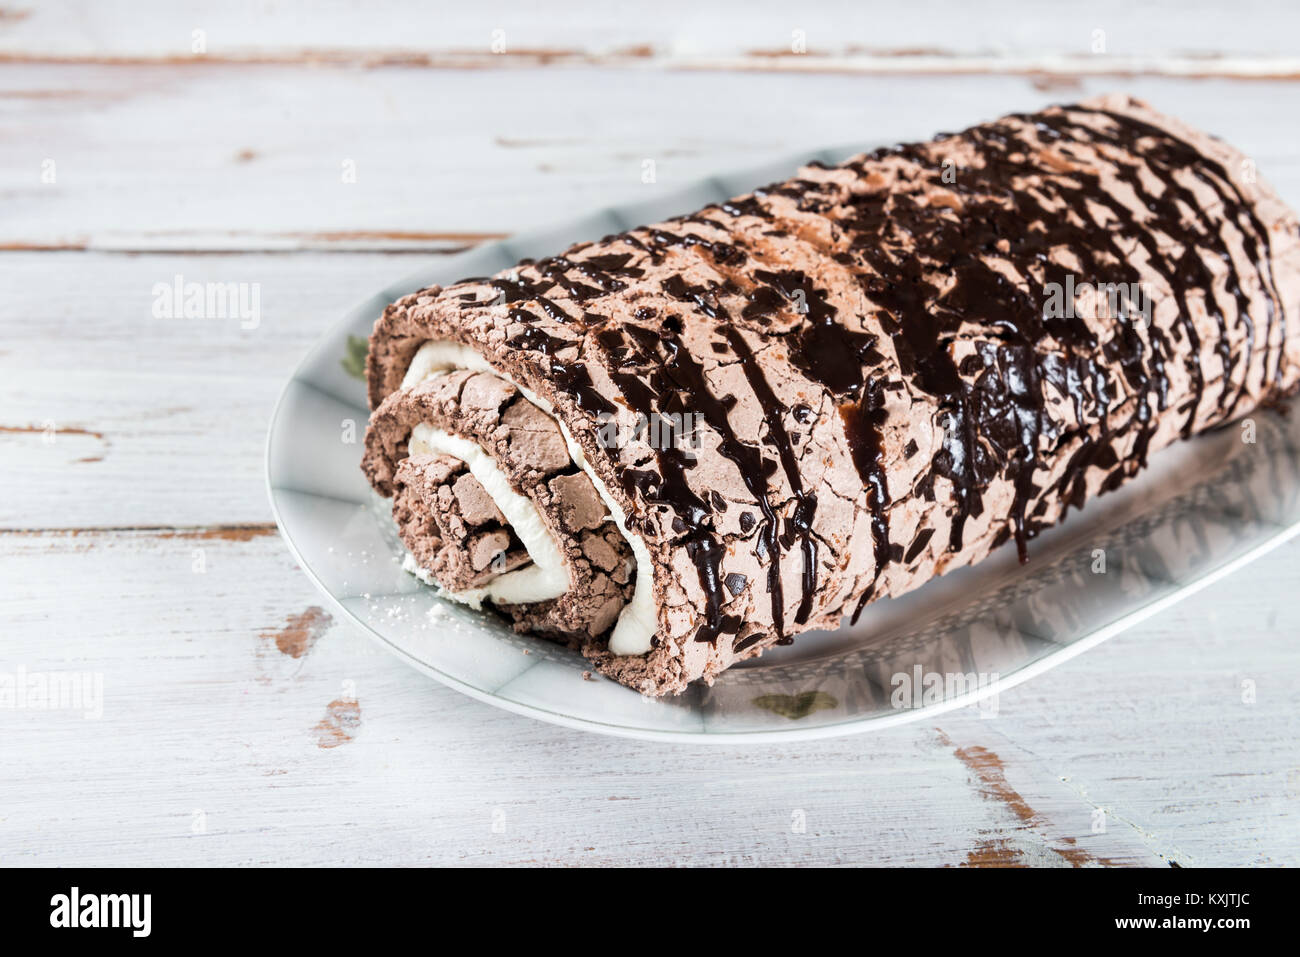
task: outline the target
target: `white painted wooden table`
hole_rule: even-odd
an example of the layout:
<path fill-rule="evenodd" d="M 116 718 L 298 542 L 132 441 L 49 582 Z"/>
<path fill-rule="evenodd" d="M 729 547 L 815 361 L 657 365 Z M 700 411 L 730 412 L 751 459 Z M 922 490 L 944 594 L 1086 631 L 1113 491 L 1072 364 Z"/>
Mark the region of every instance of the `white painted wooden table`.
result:
<path fill-rule="evenodd" d="M 1263 3 L 1181 4 L 1177 14 L 1131 11 L 1127 3 L 893 5 L 750 3 L 730 11 L 696 3 L 561 5 L 337 5 L 311 13 L 292 4 L 12 2 L 0 9 L 0 609 L 4 674 L 86 671 L 103 675 L 102 715 L 0 706 L 0 864 L 802 863 L 1126 865 L 1300 863 L 1300 545 L 1290 545 L 1151 622 L 1003 697 L 996 720 L 967 712 L 869 737 L 740 750 L 646 744 L 570 732 L 491 709 L 421 677 L 327 614 L 271 526 L 261 471 L 265 430 L 273 399 L 298 357 L 346 307 L 435 254 L 789 151 L 865 139 L 918 138 L 1005 112 L 1110 89 L 1127 89 L 1240 145 L 1292 203 L 1300 204 L 1300 31 Z M 260 323 L 155 318 L 152 288 L 175 278 L 261 284 Z M 642 160 L 656 160 L 658 184 L 641 184 Z"/>

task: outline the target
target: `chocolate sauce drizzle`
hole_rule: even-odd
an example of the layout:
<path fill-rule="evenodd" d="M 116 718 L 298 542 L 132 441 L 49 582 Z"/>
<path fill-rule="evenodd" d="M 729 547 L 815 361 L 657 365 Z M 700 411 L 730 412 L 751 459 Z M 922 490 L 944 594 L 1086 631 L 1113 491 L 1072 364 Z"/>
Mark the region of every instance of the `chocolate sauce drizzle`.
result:
<path fill-rule="evenodd" d="M 489 284 L 510 303 L 536 302 L 554 321 L 592 329 L 627 408 L 647 416 L 675 412 L 698 414 L 719 439 L 718 452 L 735 465 L 761 517 L 742 512 L 739 519 L 766 568 L 774 631 L 786 639 L 781 555 L 798 545 L 804 563 L 795 623 L 809 621 L 818 597 L 817 499 L 800 472 L 798 427 L 816 423 L 807 406 L 786 407 L 765 376 L 757 348 L 779 339 L 797 369 L 831 396 L 870 509 L 874 571 L 855 606 L 854 620 L 876 593 L 881 574 L 893 562 L 913 563 L 930 548 L 963 549 L 966 524 L 984 514 L 984 493 L 997 479 L 1011 482 L 1010 526 L 997 531 L 997 543 L 1014 537 L 1022 563 L 1038 531 L 1084 502 L 1091 470 L 1103 470 L 1102 489 L 1113 489 L 1144 466 L 1160 413 L 1170 408 L 1172 363 L 1181 354 L 1189 384 L 1180 432 L 1229 418 L 1244 394 L 1256 344 L 1262 342 L 1266 382 L 1272 336 L 1284 317 L 1271 272 L 1269 234 L 1222 166 L 1171 132 L 1127 115 L 1075 105 L 1045 113 L 1016 115 L 957 134 L 977 155 L 952 181 L 943 176 L 940 143 L 901 145 L 878 150 L 843 166 L 859 175 L 856 182 L 791 180 L 660 226 L 605 238 L 633 251 L 578 258 L 582 247 L 533 265 L 531 278 L 493 279 Z M 695 639 L 713 642 L 744 624 L 724 609 L 746 582 L 723 568 L 726 548 L 714 524 L 726 501 L 690 487 L 693 457 L 671 444 L 654 450 L 655 468 L 621 467 L 623 490 L 651 509 L 665 509 L 698 573 L 706 610 Z M 912 389 L 933 397 L 943 439 L 911 493 L 934 501 L 936 478 L 953 487 L 947 543 L 935 546 L 935 528 L 921 528 L 906 547 L 891 540 L 884 439 L 889 391 L 903 388 L 899 374 Z M 715 333 L 711 351 L 740 365 L 750 395 L 715 395 L 701 363 L 683 343 L 683 316 L 670 312 L 659 327 L 606 321 L 588 310 L 644 275 L 636 261 L 664 262 L 671 249 L 697 256 L 716 280 L 689 282 L 680 271 L 662 282 L 660 290 Z M 1138 324 L 1125 300 L 1112 334 L 1101 342 L 1083 317 L 1046 310 L 1049 283 L 1140 284 L 1144 275 L 1132 264 L 1134 243 L 1171 291 L 1178 311 L 1171 324 Z M 805 245 L 852 276 L 889 340 L 898 364 L 886 359 L 860 316 L 840 314 L 809 276 L 783 262 L 770 262 L 727 222 L 743 216 L 769 222 L 762 234 Z M 570 342 L 527 328 L 510 345 L 541 355 L 556 386 L 590 413 L 615 409 L 594 387 L 584 364 L 555 357 Z M 1214 410 L 1205 409 L 1206 380 L 1189 290 L 1196 290 L 1218 333 L 1213 348 L 1224 368 Z M 1266 315 L 1257 323 L 1225 230 L 1230 224 L 1263 285 Z M 762 414 L 761 435 L 738 436 L 729 415 L 739 401 L 756 403 Z M 1076 443 L 1063 475 L 1047 488 L 1038 484 L 1044 455 Z M 1137 213 L 1104 187 L 1091 165 L 1101 159 L 1140 202 Z M 792 199 L 800 216 L 819 215 L 830 229 L 804 229 L 781 207 Z M 1045 398 L 1053 392 L 1073 404 L 1073 423 L 1053 414 Z M 772 478 L 780 472 L 794 501 L 789 509 L 773 500 Z M 1187 176 L 1211 192 L 1218 212 L 1203 210 Z M 952 194 L 956 207 L 925 201 L 925 186 Z M 906 172 L 892 187 L 875 185 L 900 162 Z M 1219 288 L 1234 306 L 1232 327 L 1215 294 Z M 1046 516 L 1051 493 L 1060 493 L 1061 515 Z M 1121 393 L 1132 399 L 1131 412 L 1118 421 Z M 1122 459 L 1114 449 L 1131 432 L 1131 452 Z M 510 316 L 523 324 L 538 318 L 521 308 Z M 1280 382 L 1284 366 L 1279 348 L 1272 382 Z M 1206 257 L 1224 264 L 1217 279 Z M 744 303 L 729 312 L 724 298 Z"/>
<path fill-rule="evenodd" d="M 1199 340 L 1185 292 L 1190 285 L 1207 291 L 1204 305 L 1219 325 L 1226 394 L 1233 367 L 1225 320 L 1211 292 L 1214 281 L 1201 256 L 1208 253 L 1229 265 L 1228 293 L 1236 299 L 1238 319 L 1246 328 L 1246 365 L 1256 330 L 1225 238 L 1218 228 L 1200 225 L 1194 215 L 1201 204 L 1174 176 L 1185 168 L 1209 187 L 1245 236 L 1248 258 L 1268 269 L 1251 236 L 1267 246 L 1267 235 L 1221 167 L 1172 134 L 1119 113 L 1100 112 L 1111 124 L 1082 124 L 1068 114 L 1094 112 L 1069 106 L 1062 113 L 1008 118 L 1030 126 L 1047 142 L 1110 143 L 1129 156 L 1141 156 L 1162 187 L 1158 195 L 1146 188 L 1137 163 L 1112 160 L 1121 181 L 1131 186 L 1150 214 L 1140 220 L 1101 186 L 1099 177 L 1081 167 L 1053 177 L 1032 161 L 1035 150 L 1006 119 L 962 134 L 977 147 L 981 163 L 945 187 L 963 199 L 960 220 L 899 193 L 854 198 L 852 215 L 830 214 L 853 235 L 851 260 L 863 267 L 871 300 L 883 307 L 904 375 L 938 400 L 951 425 L 931 471 L 952 481 L 958 498 L 947 548 L 959 551 L 966 519 L 981 514 L 980 493 L 999 472 L 1014 482 L 1013 532 L 1022 562 L 1027 560 L 1027 543 L 1040 529 L 1026 517 L 1026 506 L 1043 491 L 1032 481 L 1046 440 L 1054 447 L 1064 438 L 1044 407 L 1045 383 L 1074 399 L 1079 420 L 1101 422 L 1102 439 L 1084 441 L 1059 484 L 1066 508 L 1083 504 L 1088 467 L 1113 468 L 1108 488 L 1143 466 L 1155 426 L 1152 404 L 1164 411 L 1170 390 L 1166 364 L 1173 350 L 1163 331 L 1151 322 L 1144 341 L 1126 309 L 1117 318 L 1122 326 L 1097 357 L 1095 338 L 1081 319 L 1045 315 L 1046 283 L 1065 284 L 1068 271 L 1049 255 L 1066 249 L 1082 267 L 1073 271 L 1095 282 L 1140 283 L 1119 240 L 1136 239 L 1175 294 L 1178 310 L 1175 328 L 1187 341 L 1187 366 L 1193 394 L 1182 431 L 1191 434 L 1204 389 Z M 1137 399 L 1137 435 L 1131 462 L 1117 462 L 1109 437 L 1109 368 L 1117 364 Z M 859 469 L 870 462 L 876 424 L 841 410 Z M 962 326 L 986 327 L 989 337 L 956 369 L 948 351 Z M 1015 286 L 981 257 L 996 250 L 1029 284 Z M 902 146 L 875 152 L 868 161 L 897 155 L 934 169 L 919 147 Z M 1173 260 L 1157 240 L 1157 232 L 1171 238 L 1182 253 Z M 905 258 L 891 256 L 903 236 L 918 240 Z M 926 271 L 947 272 L 955 282 L 942 291 Z M 1107 211 L 1122 230 L 1093 217 L 1093 206 Z M 1041 354 L 1034 346 L 1051 338 L 1062 352 Z M 873 594 L 874 580 L 855 608 L 854 619 Z M 1092 408 L 1083 409 L 1087 386 L 1092 388 Z M 909 548 L 909 563 L 929 543 Z"/>

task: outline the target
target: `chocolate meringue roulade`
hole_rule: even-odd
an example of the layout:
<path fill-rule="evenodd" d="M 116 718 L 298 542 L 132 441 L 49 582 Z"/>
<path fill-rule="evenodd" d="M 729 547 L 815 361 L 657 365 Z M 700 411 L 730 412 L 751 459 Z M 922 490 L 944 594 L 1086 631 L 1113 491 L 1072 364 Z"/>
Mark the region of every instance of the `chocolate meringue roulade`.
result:
<path fill-rule="evenodd" d="M 496 275 L 422 290 L 390 305 L 373 330 L 367 368 L 372 414 L 363 466 L 376 490 L 389 497 L 412 567 L 457 600 L 495 605 L 519 626 L 578 646 L 600 671 L 648 695 L 675 692 L 809 629 L 834 627 L 878 598 L 902 594 L 1013 541 L 1025 561 L 1033 537 L 1094 496 L 1131 480 L 1158 449 L 1293 394 L 1300 383 L 1300 238 L 1297 219 L 1236 150 L 1124 96 L 1012 116 L 924 143 L 885 148 L 832 167 L 808 165 L 792 179 L 664 223 L 629 230 Z"/>

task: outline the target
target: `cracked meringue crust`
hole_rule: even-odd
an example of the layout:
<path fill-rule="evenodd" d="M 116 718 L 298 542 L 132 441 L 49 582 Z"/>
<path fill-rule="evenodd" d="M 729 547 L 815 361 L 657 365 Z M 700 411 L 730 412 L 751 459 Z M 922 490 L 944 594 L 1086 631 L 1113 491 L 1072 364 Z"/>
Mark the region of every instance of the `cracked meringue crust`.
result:
<path fill-rule="evenodd" d="M 807 629 L 835 627 L 876 599 L 901 594 L 1014 540 L 1024 561 L 1034 537 L 1092 497 L 1131 480 L 1158 449 L 1293 394 L 1300 383 L 1300 236 L 1296 218 L 1237 150 L 1127 97 L 1113 96 L 1003 119 L 923 143 L 884 148 L 831 167 L 808 165 L 790 180 L 664 223 L 633 229 L 500 274 L 422 290 L 393 303 L 375 325 L 366 369 L 373 414 L 363 468 L 380 493 L 396 495 L 411 538 L 433 535 L 430 514 L 454 470 L 419 496 L 399 480 L 410 430 L 429 412 L 434 380 L 486 375 L 558 427 L 539 475 L 590 475 L 646 550 L 656 624 L 652 649 L 643 655 L 613 655 L 586 599 L 554 619 L 539 605 L 505 609 L 520 627 L 560 636 L 584 651 L 600 671 L 648 695 L 678 692 Z M 430 341 L 461 345 L 483 365 L 402 388 L 417 350 Z M 656 447 L 637 435 L 637 420 L 656 415 L 692 415 L 698 448 Z M 562 552 L 589 529 L 569 528 L 562 511 L 541 509 Z M 504 469 L 519 493 L 531 496 L 540 479 L 527 469 L 528 452 Z M 496 446 L 467 423 L 474 416 L 443 409 L 442 428 Z M 1117 311 L 1076 293 L 1088 287 L 1130 290 Z M 627 560 L 631 548 L 608 517 L 600 536 Z M 633 594 L 627 577 L 616 587 L 620 610 Z M 611 421 L 625 442 L 600 441 Z"/>

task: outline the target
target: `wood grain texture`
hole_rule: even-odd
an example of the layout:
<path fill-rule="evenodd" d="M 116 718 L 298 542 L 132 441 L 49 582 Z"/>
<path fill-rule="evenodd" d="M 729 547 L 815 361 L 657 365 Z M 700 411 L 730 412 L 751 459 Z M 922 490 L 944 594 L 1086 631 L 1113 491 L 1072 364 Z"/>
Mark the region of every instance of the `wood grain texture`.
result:
<path fill-rule="evenodd" d="M 721 750 L 608 739 L 552 727 L 492 709 L 423 678 L 319 610 L 320 600 L 274 535 L 234 541 L 134 531 L 0 536 L 7 669 L 102 672 L 103 717 L 90 721 L 73 712 L 0 711 L 0 754 L 23 772 L 0 779 L 0 859 L 7 863 L 615 863 L 1127 864 L 1300 863 L 1294 819 L 1300 799 L 1300 672 L 1290 645 L 1298 621 L 1285 599 L 1300 551 L 1294 544 L 1148 624 L 1002 697 L 993 719 L 971 711 L 877 735 L 798 745 Z M 1240 684 L 1257 681 L 1256 703 L 1243 704 Z M 1105 810 L 1105 833 L 1093 833 L 1097 808 Z M 207 833 L 193 833 L 198 810 Z"/>
<path fill-rule="evenodd" d="M 331 616 L 272 528 L 261 475 L 266 424 L 283 379 L 323 330 L 350 306 L 439 253 L 779 155 L 849 141 L 919 138 L 996 114 L 1122 86 L 1235 142 L 1293 203 L 1300 203 L 1300 149 L 1285 118 L 1296 113 L 1294 24 L 1252 2 L 1217 15 L 1207 2 L 1151 11 L 1113 2 L 970 7 L 830 4 L 813 13 L 787 3 L 610 5 L 579 14 L 514 4 L 338 7 L 308 16 L 296 4 L 18 3 L 0 7 L 0 611 L 3 674 L 87 673 L 103 682 L 98 719 L 75 709 L 0 709 L 0 864 L 735 864 L 1106 865 L 1300 864 L 1300 672 L 1296 542 L 1110 643 L 1000 697 L 996 718 L 969 711 L 880 734 L 801 745 L 719 750 L 607 739 L 544 725 L 481 705 L 418 675 Z M 261 321 L 155 319 L 151 289 L 180 273 L 190 280 L 261 284 Z M 786 57 L 792 29 L 805 29 L 810 53 Z M 1088 52 L 1095 28 L 1106 29 L 1107 55 Z M 194 28 L 206 30 L 207 54 L 188 52 Z M 492 29 L 505 29 L 507 54 L 491 54 Z M 642 160 L 656 160 L 657 184 L 641 184 Z M 345 159 L 356 161 L 356 183 L 340 181 Z"/>
<path fill-rule="evenodd" d="M 700 74 L 636 69 L 442 71 L 311 69 L 288 65 L 68 65 L 0 63 L 0 116 L 25 135 L 0 141 L 0 186 L 9 198 L 0 225 L 0 248 L 15 250 L 452 250 L 591 210 L 680 188 L 703 177 L 839 144 L 921 139 L 1001 114 L 1122 87 L 1236 144 L 1284 194 L 1300 202 L 1300 171 L 1290 127 L 1275 118 L 1300 112 L 1300 83 L 1077 78 L 1042 89 L 1027 77 L 859 77 L 734 73 Z M 643 183 L 646 162 L 654 163 L 655 183 Z M 519 91 L 540 105 L 525 109 Z"/>
<path fill-rule="evenodd" d="M 211 61 L 449 69 L 603 65 L 655 69 L 819 71 L 828 69 L 871 73 L 1056 72 L 1130 75 L 1140 72 L 1204 76 L 1294 75 L 1300 50 L 1281 27 L 1288 17 L 1267 0 L 1245 0 L 1226 8 L 1213 0 L 1137 5 L 1118 0 L 1062 0 L 1048 6 L 1000 0 L 981 3 L 977 11 L 957 0 L 911 6 L 880 0 L 829 0 L 811 6 L 781 0 L 723 0 L 711 4 L 663 0 L 650 9 L 633 2 L 556 5 L 493 1 L 465 5 L 444 0 L 416 5 L 394 0 L 373 0 L 360 9 L 331 14 L 310 3 L 220 4 L 198 0 L 49 0 L 26 7 L 20 1 L 0 16 L 0 53 L 12 61 L 137 63 Z M 195 52 L 195 31 L 202 31 L 202 52 Z"/>
<path fill-rule="evenodd" d="M 3 254 L 7 268 L 0 270 L 0 453 L 7 465 L 0 473 L 0 528 L 246 524 L 270 521 L 263 480 L 264 445 L 270 414 L 285 379 L 323 329 L 346 309 L 417 265 L 411 256 L 120 255 L 28 252 Z M 239 319 L 159 319 L 152 314 L 154 283 L 171 283 L 177 273 L 198 282 L 260 283 L 262 315 L 255 328 L 245 329 Z"/>

